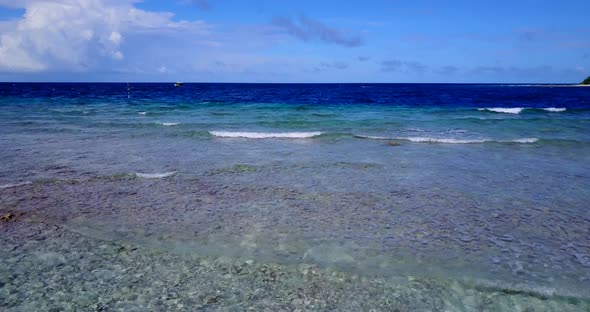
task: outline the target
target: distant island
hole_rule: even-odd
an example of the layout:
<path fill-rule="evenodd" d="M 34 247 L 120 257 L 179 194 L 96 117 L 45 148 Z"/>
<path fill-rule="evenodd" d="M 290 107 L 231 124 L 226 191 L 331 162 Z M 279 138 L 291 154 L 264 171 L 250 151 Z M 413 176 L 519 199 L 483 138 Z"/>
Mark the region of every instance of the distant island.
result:
<path fill-rule="evenodd" d="M 583 85 L 590 85 L 590 76 L 588 77 L 583 81 L 579 84 Z"/>

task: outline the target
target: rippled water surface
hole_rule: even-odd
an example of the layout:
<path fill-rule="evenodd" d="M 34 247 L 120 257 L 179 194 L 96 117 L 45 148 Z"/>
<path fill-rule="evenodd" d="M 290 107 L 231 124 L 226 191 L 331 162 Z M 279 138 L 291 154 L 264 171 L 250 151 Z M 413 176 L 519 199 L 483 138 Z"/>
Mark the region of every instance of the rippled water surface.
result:
<path fill-rule="evenodd" d="M 177 89 L 171 84 L 132 84 L 129 98 L 125 84 L 0 84 L 0 192 L 2 208 L 42 215 L 78 233 L 92 237 L 120 240 L 186 254 L 224 255 L 285 263 L 314 263 L 320 266 L 378 276 L 412 275 L 459 280 L 469 283 L 539 294 L 588 298 L 590 291 L 590 88 L 561 86 L 341 84 L 298 85 L 268 84 L 187 84 Z"/>

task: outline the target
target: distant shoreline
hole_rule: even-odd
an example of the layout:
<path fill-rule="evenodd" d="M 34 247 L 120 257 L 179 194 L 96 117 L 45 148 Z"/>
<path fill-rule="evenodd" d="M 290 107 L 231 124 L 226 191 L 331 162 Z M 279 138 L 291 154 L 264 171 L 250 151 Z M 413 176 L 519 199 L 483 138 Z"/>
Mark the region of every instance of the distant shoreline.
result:
<path fill-rule="evenodd" d="M 529 85 L 532 86 L 549 87 L 590 87 L 590 85 L 586 84 L 587 85 L 581 84 L 575 84 L 571 85 L 563 84 L 554 84 L 556 85 L 550 84 L 541 84 L 539 85 Z"/>

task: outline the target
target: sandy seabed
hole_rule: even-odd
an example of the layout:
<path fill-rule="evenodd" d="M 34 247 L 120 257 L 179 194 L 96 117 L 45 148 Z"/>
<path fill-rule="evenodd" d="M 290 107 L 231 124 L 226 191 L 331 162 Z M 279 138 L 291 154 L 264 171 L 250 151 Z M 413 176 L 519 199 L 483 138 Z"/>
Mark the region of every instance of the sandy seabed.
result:
<path fill-rule="evenodd" d="M 0 259 L 3 264 L 0 270 L 0 307 L 5 311 L 182 311 L 208 310 L 229 311 L 434 311 L 587 311 L 590 307 L 587 302 L 570 299 L 548 299 L 524 293 L 470 289 L 459 283 L 407 277 L 391 278 L 369 278 L 350 273 L 318 268 L 314 265 L 302 264 L 293 266 L 255 262 L 251 260 L 180 255 L 135 246 L 121 242 L 92 239 L 66 230 L 62 227 L 41 222 L 14 221 L 2 223 L 1 235 L 4 242 Z"/>
<path fill-rule="evenodd" d="M 588 311 L 590 304 L 586 301 L 573 298 L 547 298 L 537 294 L 499 289 L 481 289 L 470 287 L 455 281 L 421 278 L 408 275 L 384 278 L 319 267 L 310 263 L 282 264 L 229 257 L 208 257 L 195 254 L 182 254 L 116 240 L 105 240 L 82 235 L 55 221 L 47 222 L 37 215 L 16 213 L 0 223 L 0 237 L 3 243 L 0 255 L 0 310 L 7 311 L 324 311 Z"/>

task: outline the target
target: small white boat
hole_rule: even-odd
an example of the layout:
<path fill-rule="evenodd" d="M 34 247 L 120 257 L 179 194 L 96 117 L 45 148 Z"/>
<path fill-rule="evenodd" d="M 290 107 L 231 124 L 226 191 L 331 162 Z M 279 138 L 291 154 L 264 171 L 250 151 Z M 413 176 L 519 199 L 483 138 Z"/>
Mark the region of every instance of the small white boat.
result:
<path fill-rule="evenodd" d="M 183 83 L 181 82 L 175 82 L 174 85 L 175 87 L 179 87 L 183 86 Z"/>

